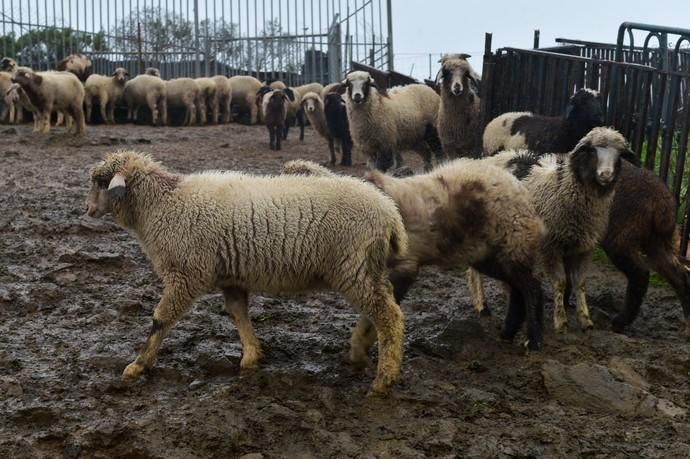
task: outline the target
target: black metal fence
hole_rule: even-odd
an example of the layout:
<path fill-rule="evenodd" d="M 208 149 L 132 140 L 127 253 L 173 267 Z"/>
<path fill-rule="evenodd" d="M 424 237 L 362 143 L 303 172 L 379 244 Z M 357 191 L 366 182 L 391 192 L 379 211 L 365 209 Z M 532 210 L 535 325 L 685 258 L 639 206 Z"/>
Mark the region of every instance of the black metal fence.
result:
<path fill-rule="evenodd" d="M 491 35 L 487 33 L 482 80 L 482 127 L 499 114 L 511 111 L 528 111 L 553 116 L 562 114 L 568 99 L 576 90 L 584 87 L 598 90 L 602 95 L 607 124 L 615 127 L 629 139 L 632 148 L 644 161 L 644 166 L 652 170 L 666 182 L 677 201 L 679 217 L 682 221 L 681 255 L 687 254 L 690 225 L 687 210 L 689 206 L 687 154 L 690 125 L 690 51 L 680 46 L 686 42 L 690 44 L 690 30 L 651 26 L 643 24 L 623 23 L 619 31 L 619 40 L 616 46 L 571 40 L 563 48 L 533 49 L 504 48 L 491 52 Z M 635 47 L 634 42 L 624 43 L 626 36 L 632 41 L 633 31 L 648 32 L 643 47 Z M 650 48 L 649 43 L 654 36 L 667 43 L 670 37 L 676 37 L 675 47 Z"/>

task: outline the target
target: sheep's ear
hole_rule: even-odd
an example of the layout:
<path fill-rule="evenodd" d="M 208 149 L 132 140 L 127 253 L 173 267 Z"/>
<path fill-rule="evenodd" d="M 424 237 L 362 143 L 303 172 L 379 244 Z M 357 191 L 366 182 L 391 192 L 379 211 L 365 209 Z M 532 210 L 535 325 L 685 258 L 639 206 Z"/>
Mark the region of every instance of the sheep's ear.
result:
<path fill-rule="evenodd" d="M 35 73 L 34 72 L 31 76 L 32 81 L 37 85 L 41 85 L 42 81 L 42 76 Z"/>
<path fill-rule="evenodd" d="M 379 89 L 379 87 L 375 80 L 371 77 L 369 79 L 369 85 L 374 88 Z"/>
<path fill-rule="evenodd" d="M 633 151 L 628 148 L 621 154 L 621 158 L 629 162 L 637 167 L 641 167 L 641 163 L 639 158 Z"/>
<path fill-rule="evenodd" d="M 438 87 L 441 82 L 442 78 L 442 74 L 443 68 L 442 66 L 437 73 L 435 80 L 435 86 Z"/>
<path fill-rule="evenodd" d="M 364 181 L 368 182 L 380 189 L 384 191 L 384 184 L 385 176 L 381 171 L 373 170 L 366 173 L 363 177 Z"/>
<path fill-rule="evenodd" d="M 291 88 L 286 88 L 284 91 L 290 101 L 295 101 L 295 97 L 294 92 Z"/>
<path fill-rule="evenodd" d="M 474 77 L 472 74 L 468 73 L 468 77 L 472 89 L 478 97 L 481 97 L 481 80 Z"/>
<path fill-rule="evenodd" d="M 111 75 L 112 76 L 116 76 L 117 74 L 117 70 L 114 70 Z"/>
<path fill-rule="evenodd" d="M 125 179 L 124 175 L 118 173 L 113 176 L 110 182 L 108 187 L 108 191 L 112 197 L 121 199 L 125 197 L 126 191 L 126 186 Z"/>

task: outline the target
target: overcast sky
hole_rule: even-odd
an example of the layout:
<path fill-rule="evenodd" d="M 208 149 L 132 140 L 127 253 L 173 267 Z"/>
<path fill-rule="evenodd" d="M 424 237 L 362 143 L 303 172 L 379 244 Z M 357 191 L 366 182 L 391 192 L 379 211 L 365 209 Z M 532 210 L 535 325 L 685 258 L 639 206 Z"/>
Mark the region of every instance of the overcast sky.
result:
<path fill-rule="evenodd" d="M 432 53 L 432 77 L 437 72 L 439 52 L 466 52 L 474 57 L 469 60 L 480 73 L 483 53 L 485 32 L 493 32 L 493 48 L 506 46 L 521 47 L 532 47 L 533 31 L 539 28 L 541 35 L 540 46 L 553 46 L 556 37 L 615 43 L 619 25 L 626 21 L 686 28 L 690 30 L 690 0 L 669 0 L 657 2 L 644 2 L 632 0 L 580 0 L 574 3 L 556 0 L 499 1 L 453 0 L 393 0 L 393 14 L 395 65 L 398 72 L 409 74 L 414 64 L 412 75 L 417 78 L 429 77 L 428 53 Z"/>

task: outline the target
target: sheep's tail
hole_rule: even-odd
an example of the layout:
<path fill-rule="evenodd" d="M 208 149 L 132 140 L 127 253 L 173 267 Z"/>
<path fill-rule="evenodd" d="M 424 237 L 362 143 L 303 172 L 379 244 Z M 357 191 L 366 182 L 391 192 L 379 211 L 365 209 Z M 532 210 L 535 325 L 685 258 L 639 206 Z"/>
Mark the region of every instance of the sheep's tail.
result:
<path fill-rule="evenodd" d="M 401 220 L 399 219 L 393 227 L 389 238 L 390 248 L 389 258 L 399 258 L 405 256 L 408 250 L 408 238 L 407 233 Z"/>

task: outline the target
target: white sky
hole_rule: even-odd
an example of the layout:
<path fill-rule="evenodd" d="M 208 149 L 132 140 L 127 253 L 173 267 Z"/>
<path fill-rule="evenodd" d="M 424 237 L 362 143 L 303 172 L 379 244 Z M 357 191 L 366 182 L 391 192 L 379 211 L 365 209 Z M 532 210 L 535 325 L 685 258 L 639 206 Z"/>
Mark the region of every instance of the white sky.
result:
<path fill-rule="evenodd" d="M 626 21 L 686 28 L 690 30 L 690 0 L 669 0 L 658 2 L 644 2 L 632 0 L 581 0 L 570 2 L 560 0 L 524 0 L 520 1 L 490 0 L 479 1 L 475 0 L 393 0 L 393 10 L 395 70 L 409 75 L 414 64 L 413 77 L 424 78 L 429 76 L 428 53 L 432 53 L 432 77 L 436 75 L 438 55 L 444 52 L 465 52 L 474 56 L 470 61 L 477 71 L 481 72 L 485 32 L 493 32 L 493 48 L 508 46 L 525 48 L 532 46 L 534 29 L 540 29 L 540 47 L 554 46 L 556 37 L 615 43 L 619 25 Z"/>

